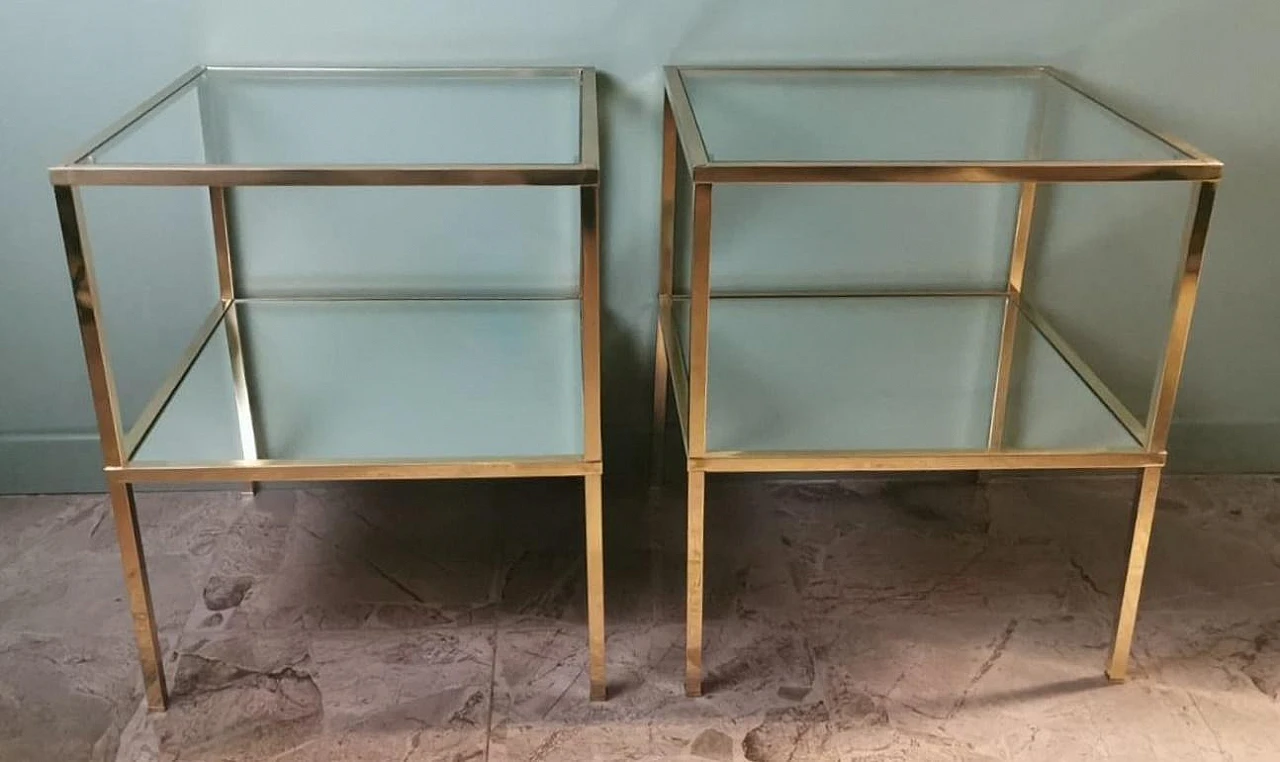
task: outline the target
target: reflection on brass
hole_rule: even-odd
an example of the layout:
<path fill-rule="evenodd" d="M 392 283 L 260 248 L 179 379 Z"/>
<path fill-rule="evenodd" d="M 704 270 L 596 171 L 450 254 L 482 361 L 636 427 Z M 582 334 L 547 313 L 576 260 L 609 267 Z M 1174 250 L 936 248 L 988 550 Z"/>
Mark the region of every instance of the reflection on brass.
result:
<path fill-rule="evenodd" d="M 654 394 L 655 464 L 662 460 L 657 429 L 665 422 L 666 384 L 669 379 L 682 423 L 688 475 L 688 552 L 686 660 L 686 693 L 701 695 L 704 500 L 706 473 L 1057 469 L 1140 469 L 1143 476 L 1116 643 L 1108 674 L 1119 680 L 1125 675 L 1155 499 L 1185 351 L 1214 195 L 1223 164 L 1184 142 L 1153 131 L 1116 112 L 1063 73 L 1048 67 L 905 67 L 901 68 L 725 67 L 667 67 L 664 134 L 657 363 Z M 719 183 L 1017 183 L 1020 187 L 1007 282 L 1002 290 L 844 290 L 715 294 L 715 298 L 825 298 L 1001 296 L 1005 298 L 996 380 L 993 391 L 988 447 L 976 451 L 707 452 L 708 326 L 713 302 L 710 272 L 713 185 Z M 955 73 L 1038 78 L 1040 82 L 1027 139 L 1027 158 L 1016 161 L 716 161 L 709 153 L 685 84 L 685 76 L 742 73 L 781 77 L 827 72 L 853 72 L 886 78 Z M 1050 182 L 1192 181 L 1197 183 L 1166 351 L 1145 427 L 1025 297 L 1023 283 L 1029 260 L 1038 184 Z M 1135 451 L 1035 451 L 1006 449 L 1005 426 L 1020 315 L 1031 324 L 1143 448 Z M 1042 159 L 1045 88 L 1057 82 L 1184 155 L 1179 158 L 1144 161 L 1059 161 Z M 681 338 L 675 330 L 673 305 L 685 297 L 671 295 L 671 218 L 681 153 L 689 169 L 693 196 L 692 279 L 689 297 L 689 360 L 686 369 Z"/>
<path fill-rule="evenodd" d="M 1112 681 L 1124 681 L 1127 677 L 1131 649 L 1153 520 L 1162 469 L 1158 467 L 1150 467 L 1142 470 L 1135 503 L 1134 518 L 1127 567 L 1113 648 L 1106 674 Z"/>
<path fill-rule="evenodd" d="M 690 457 L 698 457 L 706 453 L 710 295 L 710 279 L 712 186 L 708 184 L 694 184 L 694 192 L 691 293 L 690 300 L 690 357 L 689 362 L 690 380 L 688 453 Z"/>
<path fill-rule="evenodd" d="M 673 270 L 677 143 L 678 137 L 669 99 L 664 95 L 659 251 L 659 281 L 658 288 L 659 310 L 670 310 L 669 299 L 672 293 Z M 653 395 L 652 446 L 650 457 L 650 489 L 656 492 L 661 489 L 663 478 L 663 454 L 667 414 L 668 370 L 666 323 L 660 313 L 655 340 L 655 365 Z"/>
<path fill-rule="evenodd" d="M 710 161 L 705 144 L 696 123 L 693 109 L 688 97 L 679 69 L 675 67 L 666 67 L 665 71 L 666 85 L 665 96 L 672 113 L 673 120 L 676 126 L 678 140 L 689 167 L 707 165 Z"/>
<path fill-rule="evenodd" d="M 1147 447 L 1154 451 L 1163 451 L 1167 443 L 1176 396 L 1183 368 L 1211 215 L 1216 197 L 1217 183 L 1207 182 L 1197 186 L 1192 198 L 1181 265 L 1174 290 L 1174 306 L 1170 326 L 1169 339 L 1161 366 L 1159 380 L 1152 396 L 1147 420 L 1151 423 Z"/>
<path fill-rule="evenodd" d="M 914 451 L 856 451 L 710 452 L 702 457 L 689 459 L 689 469 L 723 473 L 762 473 L 868 471 L 884 471 L 888 472 L 921 471 L 1088 469 L 1140 468 L 1165 463 L 1165 454 L 1148 452 L 1040 451 Z"/>
<path fill-rule="evenodd" d="M 1015 303 L 1022 291 L 1033 222 L 1034 209 L 1037 193 L 1036 183 L 1021 183 L 1007 278 L 1006 297 L 1003 312 L 1000 345 L 989 430 L 988 447 L 992 450 L 1000 450 L 1003 444 L 1017 333 L 1017 311 Z M 1038 97 L 1039 107 L 1033 117 L 1033 126 L 1028 143 L 1038 157 L 1039 139 L 1044 115 L 1042 99 Z"/>
<path fill-rule="evenodd" d="M 687 567 L 686 656 L 686 694 L 692 698 L 702 694 L 702 680 L 704 545 L 705 472 L 691 470 L 688 475 L 687 540 Z"/>
<path fill-rule="evenodd" d="M 598 185 L 584 185 L 580 190 L 580 282 L 584 448 L 584 461 L 599 466 L 602 456 L 601 406 L 599 246 L 600 242 L 600 189 Z M 585 507 L 590 699 L 602 701 L 607 695 L 605 633 L 602 490 L 600 473 L 585 476 Z M 582 136 L 583 156 L 594 156 L 597 151 L 594 74 L 589 83 L 584 82 Z"/>
<path fill-rule="evenodd" d="M 145 165 L 76 165 L 51 168 L 52 181 L 58 185 L 92 186 L 303 186 L 572 186 L 596 184 L 599 180 L 598 169 L 577 164 L 465 165 L 442 164 L 432 165 L 329 165 L 280 167 L 196 165 L 182 166 Z"/>
<path fill-rule="evenodd" d="M 1213 180 L 1221 177 L 1221 167 L 1191 159 L 1181 160 L 1134 161 L 1113 161 L 1102 164 L 1066 161 L 881 162 L 847 163 L 823 162 L 713 162 L 692 167 L 695 181 L 701 183 L 931 183 L 935 184 L 1041 182 L 1107 182 Z"/>
<path fill-rule="evenodd" d="M 132 483 L 216 482 L 255 481 L 324 481 L 485 478 L 554 477 L 579 476 L 602 473 L 601 463 L 567 458 L 509 458 L 501 460 L 481 460 L 297 461 L 279 459 L 241 460 L 222 463 L 159 463 L 133 464 L 123 467 L 107 467 L 107 472 Z"/>
<path fill-rule="evenodd" d="M 662 299 L 659 306 L 660 337 L 663 341 L 665 361 L 664 366 L 670 369 L 673 396 L 685 448 L 688 449 L 689 425 L 689 378 L 682 341 L 675 326 L 671 300 Z"/>
<path fill-rule="evenodd" d="M 607 691 L 606 676 L 603 526 L 601 475 L 593 474 L 585 477 L 585 509 L 589 650 L 589 669 L 590 699 L 595 700 L 605 700 Z"/>
<path fill-rule="evenodd" d="M 152 710 L 164 709 L 167 699 L 160 648 L 133 499 L 133 484 L 190 482 L 243 483 L 262 481 L 579 477 L 584 478 L 588 590 L 589 670 L 592 699 L 605 698 L 602 472 L 600 397 L 600 190 L 597 82 L 594 70 L 587 68 L 430 69 L 410 67 L 329 67 L 323 68 L 195 67 L 110 126 L 63 164 L 50 169 L 100 436 L 148 703 Z M 580 186 L 581 231 L 579 293 L 554 296 L 469 296 L 473 298 L 576 298 L 581 304 L 583 455 L 467 460 L 431 459 L 363 460 L 288 460 L 259 457 L 251 400 L 251 381 L 237 307 L 240 301 L 235 290 L 235 261 L 227 195 L 239 185 L 409 186 L 484 185 Z M 245 166 L 210 164 L 178 165 L 137 165 L 102 163 L 100 155 L 125 134 L 198 85 L 209 70 L 230 73 L 279 73 L 294 76 L 345 77 L 413 75 L 465 78 L 577 77 L 580 96 L 578 161 L 556 164 Z M 101 323 L 101 311 L 79 197 L 79 185 L 208 186 L 220 299 L 174 367 L 152 396 L 127 437 L 121 431 L 118 400 Z M 132 457 L 211 337 L 221 328 L 226 331 L 243 458 L 219 462 L 133 462 Z M 339 299 L 442 298 L 431 294 L 396 294 L 389 291 L 381 294 L 272 297 L 296 300 Z"/>
<path fill-rule="evenodd" d="M 71 187 L 54 187 L 55 198 L 86 363 L 96 418 L 105 464 L 109 466 L 121 466 L 125 457 L 114 378 L 108 360 L 105 337 L 101 322 L 95 274 L 92 264 L 90 250 L 84 228 L 84 217 L 79 190 Z"/>
<path fill-rule="evenodd" d="M 1009 393 L 1014 364 L 1014 352 L 1017 333 L 1018 313 L 1012 298 L 1006 298 L 1003 306 L 1001 333 L 988 435 L 988 450 L 995 451 L 1002 449 L 1003 445 Z"/>
<path fill-rule="evenodd" d="M 675 205 L 677 174 L 677 166 L 678 136 L 669 98 L 664 96 L 661 188 L 660 211 L 659 262 L 659 296 L 671 296 L 673 280 Z"/>
<path fill-rule="evenodd" d="M 234 269 L 231 252 L 231 238 L 227 204 L 227 189 L 223 187 L 210 187 L 209 191 L 215 256 L 219 288 L 219 298 L 225 302 L 235 299 L 234 276 Z"/>
<path fill-rule="evenodd" d="M 238 427 L 243 459 L 252 461 L 258 459 L 255 429 L 251 411 L 242 335 L 239 325 L 239 305 L 232 304 L 225 317 L 225 324 Z M 254 489 L 250 486 L 250 493 Z"/>
<path fill-rule="evenodd" d="M 601 429 L 600 304 L 599 262 L 600 218 L 599 207 L 600 195 L 598 186 L 582 186 L 581 191 L 581 243 L 580 282 L 583 406 L 584 434 L 584 459 L 596 463 L 601 459 L 602 436 Z"/>
<path fill-rule="evenodd" d="M 227 195 L 229 189 L 212 186 L 209 190 L 220 298 L 230 306 L 225 321 L 225 328 L 243 458 L 253 460 L 258 459 L 258 454 L 247 384 L 242 336 L 239 327 L 238 306 L 231 304 L 236 298 L 234 257 L 233 257 Z M 257 492 L 257 483 L 249 482 L 243 488 L 243 494 L 252 495 Z"/>
<path fill-rule="evenodd" d="M 588 68 L 579 70 L 572 70 L 558 76 L 566 76 L 571 73 L 580 78 L 580 105 L 579 164 L 585 167 L 598 168 L 599 164 L 598 94 L 595 69 Z M 599 183 L 598 176 L 595 182 Z"/>
<path fill-rule="evenodd" d="M 162 649 L 157 631 L 132 486 L 114 479 L 108 479 L 109 493 L 121 556 L 134 633 L 140 658 L 148 707 L 152 710 L 164 710 L 167 704 L 167 693 L 163 665 Z"/>
<path fill-rule="evenodd" d="M 892 288 L 864 289 L 833 288 L 777 291 L 742 290 L 724 291 L 716 290 L 713 298 L 719 300 L 732 299 L 783 299 L 801 297 L 835 298 L 846 297 L 871 298 L 954 298 L 981 297 L 1005 297 L 1007 292 L 1003 289 L 948 290 L 944 289 L 934 289 L 920 290 L 916 289 L 902 290 Z M 686 296 L 678 295 L 671 297 L 677 301 L 690 299 Z"/>
<path fill-rule="evenodd" d="M 653 386 L 653 408 L 649 470 L 649 485 L 652 492 L 660 492 L 663 482 L 665 439 L 665 433 L 667 421 L 667 405 L 669 369 L 667 359 L 667 341 L 664 335 L 664 321 L 660 315 L 658 320 L 655 341 L 655 368 Z"/>
<path fill-rule="evenodd" d="M 1008 287 L 1010 291 L 1022 293 L 1029 244 L 1033 225 L 1033 217 L 1037 191 L 1037 184 L 1028 182 L 1021 185 L 1018 204 L 1008 278 Z"/>

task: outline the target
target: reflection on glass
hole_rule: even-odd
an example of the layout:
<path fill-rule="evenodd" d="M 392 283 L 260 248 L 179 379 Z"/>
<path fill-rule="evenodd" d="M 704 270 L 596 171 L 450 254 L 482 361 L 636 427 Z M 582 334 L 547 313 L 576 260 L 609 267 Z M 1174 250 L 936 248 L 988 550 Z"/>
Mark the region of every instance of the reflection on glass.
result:
<path fill-rule="evenodd" d="M 1023 292 L 1140 420 L 1145 420 L 1166 347 L 1173 308 L 1172 294 L 1179 276 L 1186 212 L 1194 186 L 1190 183 L 1070 183 L 1040 186 L 1035 213 L 1037 217 Z"/>
<path fill-rule="evenodd" d="M 1000 345 L 1004 297 L 957 297 L 775 298 L 720 298 L 711 300 L 708 411 L 708 449 L 712 451 L 892 451 L 922 450 L 987 451 Z M 1030 323 L 1021 319 L 1017 330 L 1003 449 L 1055 451 L 1137 451 L 1141 447 Z M 683 348 L 688 346 L 688 301 L 676 301 L 677 334 Z"/>
<path fill-rule="evenodd" d="M 219 301 L 208 191 L 204 188 L 92 187 L 81 189 L 83 220 L 92 248 L 102 323 L 117 392 L 118 415 L 126 431 L 137 421 L 145 405 Z"/>
<path fill-rule="evenodd" d="M 252 412 L 260 458 L 283 460 L 483 459 L 487 458 L 581 456 L 583 431 L 579 309 L 577 300 L 420 300 L 247 302 L 237 304 Z M 225 323 L 208 343 L 134 457 L 135 462 L 214 462 L 242 459 Z"/>
<path fill-rule="evenodd" d="M 788 161 L 843 162 L 874 161 L 1160 160 L 1186 158 L 1180 151 L 1139 129 L 1046 74 L 927 72 L 789 71 L 684 71 L 682 76 L 710 158 L 716 161 Z"/>
<path fill-rule="evenodd" d="M 238 293 L 245 296 L 382 296 L 400 294 L 524 295 L 565 296 L 577 294 L 580 251 L 580 197 L 577 187 L 339 187 L 235 188 L 232 194 Z"/>
<path fill-rule="evenodd" d="M 411 70 L 380 72 L 317 72 L 219 69 L 207 71 L 187 90 L 170 99 L 93 156 L 98 164 L 150 163 L 267 166 L 355 164 L 571 164 L 578 161 L 580 80 L 575 76 L 456 75 Z M 189 149 L 193 135 L 199 152 Z"/>
<path fill-rule="evenodd" d="M 904 289 L 914 290 L 1005 289 L 1019 187 L 1009 184 L 789 184 L 721 184 L 713 188 L 711 281 L 713 293 Z"/>

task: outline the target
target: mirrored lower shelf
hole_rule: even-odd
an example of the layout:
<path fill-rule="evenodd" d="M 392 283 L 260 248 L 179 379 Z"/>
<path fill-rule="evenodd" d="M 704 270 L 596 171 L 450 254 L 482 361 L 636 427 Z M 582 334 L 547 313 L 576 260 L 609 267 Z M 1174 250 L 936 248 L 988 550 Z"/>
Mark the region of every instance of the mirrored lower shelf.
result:
<path fill-rule="evenodd" d="M 1022 452 L 1142 452 L 1143 446 L 1032 322 L 1017 312 L 1005 405 L 1005 419 L 998 445 L 991 448 L 991 427 L 1000 361 L 1005 296 L 964 295 L 960 296 L 712 297 L 709 326 L 707 451 L 715 452 L 882 452 L 891 451 Z M 688 300 L 676 299 L 673 316 L 685 358 L 689 348 Z"/>
<path fill-rule="evenodd" d="M 258 458 L 281 460 L 470 460 L 537 457 L 582 457 L 583 431 L 580 301 L 574 299 L 501 300 L 285 300 L 239 301 L 232 306 L 236 320 L 222 319 L 136 451 L 132 463 L 216 464 L 243 459 L 231 350 L 239 333 Z"/>

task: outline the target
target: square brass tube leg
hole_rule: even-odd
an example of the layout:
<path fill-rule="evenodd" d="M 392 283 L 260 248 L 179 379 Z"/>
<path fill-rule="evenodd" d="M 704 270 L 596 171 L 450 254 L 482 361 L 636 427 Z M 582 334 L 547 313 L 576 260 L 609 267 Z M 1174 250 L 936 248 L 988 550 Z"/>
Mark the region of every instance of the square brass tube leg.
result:
<path fill-rule="evenodd" d="M 653 401 L 652 437 L 649 470 L 651 497 L 658 497 L 663 485 L 663 478 L 665 443 L 665 433 L 667 417 L 668 374 L 665 340 L 661 325 L 658 325 L 655 343 L 656 347 Z"/>
<path fill-rule="evenodd" d="M 650 468 L 650 487 L 654 497 L 658 496 L 663 480 L 663 450 L 667 417 L 668 364 L 666 342 L 675 338 L 664 336 L 661 313 L 665 301 L 672 295 L 675 223 L 675 200 L 677 180 L 678 136 L 669 100 L 664 96 L 663 125 L 658 296 L 660 314 L 657 323 L 655 347 L 655 361 L 653 437 Z"/>
<path fill-rule="evenodd" d="M 121 556 L 134 633 L 137 642 L 148 706 L 153 712 L 167 709 L 168 696 L 163 669 L 162 649 L 158 637 L 137 517 L 133 488 L 128 484 L 111 481 L 109 487 L 110 498 Z"/>
<path fill-rule="evenodd" d="M 702 695 L 703 603 L 704 528 L 705 472 L 690 470 L 688 474 L 687 589 L 686 634 L 686 694 L 692 698 Z"/>
<path fill-rule="evenodd" d="M 1155 510 L 1162 471 L 1162 467 L 1149 467 L 1142 470 L 1137 493 L 1129 554 L 1112 654 L 1106 672 L 1108 678 L 1114 681 L 1123 681 L 1127 678 L 1129 661 Z"/>
<path fill-rule="evenodd" d="M 605 700 L 607 691 L 605 648 L 603 530 L 601 474 L 585 475 L 585 515 L 588 609 L 590 699 L 595 700 Z"/>

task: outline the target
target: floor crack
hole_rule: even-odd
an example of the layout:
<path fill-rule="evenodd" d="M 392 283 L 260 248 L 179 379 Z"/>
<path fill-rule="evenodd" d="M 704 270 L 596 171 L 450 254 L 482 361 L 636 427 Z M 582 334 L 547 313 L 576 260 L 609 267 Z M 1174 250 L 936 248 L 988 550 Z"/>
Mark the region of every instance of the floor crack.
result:
<path fill-rule="evenodd" d="M 362 556 L 356 556 L 385 580 L 420 604 L 428 603 L 409 587 L 371 560 Z M 300 524 L 302 530 L 316 539 L 327 543 L 336 550 L 342 553 L 342 548 L 336 543 L 307 527 Z"/>
<path fill-rule="evenodd" d="M 410 597 L 418 603 L 423 604 L 427 603 L 424 599 L 405 584 L 370 560 L 364 559 L 365 563 L 380 576 Z"/>
<path fill-rule="evenodd" d="M 425 731 L 425 728 L 419 728 L 412 736 L 409 747 L 402 758 L 400 762 L 407 762 L 420 745 L 422 736 Z"/>
<path fill-rule="evenodd" d="M 1080 578 L 1092 592 L 1103 597 L 1107 595 L 1100 587 L 1079 561 L 1073 557 L 1069 557 L 1069 562 Z"/>
<path fill-rule="evenodd" d="M 990 548 L 990 544 L 988 540 L 974 553 L 952 572 L 933 583 L 923 590 L 900 594 L 902 600 L 907 600 L 918 604 L 922 604 L 947 585 L 961 578 L 971 570 L 982 558 Z M 898 599 L 899 595 L 890 595 L 885 599 Z"/>
<path fill-rule="evenodd" d="M 107 515 L 112 513 L 105 501 L 98 504 L 97 508 L 98 514 L 97 518 L 89 532 L 89 537 L 93 538 L 106 519 Z"/>
<path fill-rule="evenodd" d="M 1015 618 L 1010 620 L 1001 635 L 997 637 L 993 644 L 991 653 L 973 676 L 955 705 L 949 713 L 947 717 L 953 717 L 963 709 L 971 693 L 976 686 L 994 666 L 1004 653 L 1017 627 L 1019 620 Z"/>
<path fill-rule="evenodd" d="M 585 661 L 582 666 L 572 679 L 569 681 L 564 689 L 555 700 L 542 715 L 544 721 L 564 697 L 580 676 L 582 675 L 586 668 Z"/>
<path fill-rule="evenodd" d="M 1215 744 L 1220 757 L 1224 759 L 1231 759 L 1231 757 L 1226 751 L 1223 746 L 1221 737 L 1217 730 L 1208 720 L 1202 708 L 1191 691 L 1186 691 L 1187 696 L 1198 715 L 1205 728 L 1209 730 L 1214 739 Z"/>

